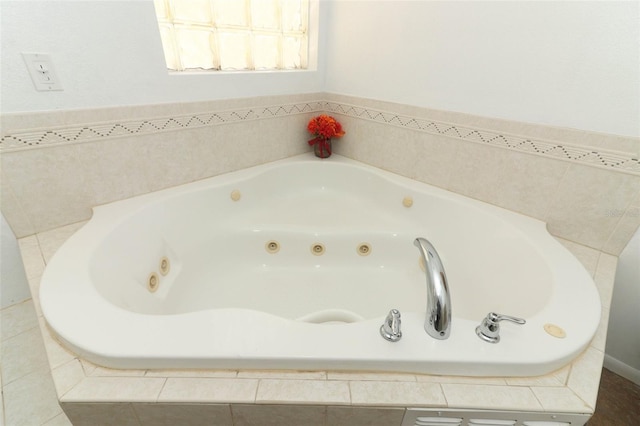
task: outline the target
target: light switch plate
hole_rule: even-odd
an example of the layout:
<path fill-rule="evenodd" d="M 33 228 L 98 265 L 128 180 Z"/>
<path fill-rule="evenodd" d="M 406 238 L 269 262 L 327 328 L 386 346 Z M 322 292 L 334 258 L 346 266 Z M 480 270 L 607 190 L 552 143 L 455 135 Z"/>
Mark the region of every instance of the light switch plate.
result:
<path fill-rule="evenodd" d="M 59 91 L 63 90 L 62 86 L 60 82 L 52 62 L 50 55 L 39 53 L 22 53 L 23 58 L 35 87 L 39 91 Z"/>

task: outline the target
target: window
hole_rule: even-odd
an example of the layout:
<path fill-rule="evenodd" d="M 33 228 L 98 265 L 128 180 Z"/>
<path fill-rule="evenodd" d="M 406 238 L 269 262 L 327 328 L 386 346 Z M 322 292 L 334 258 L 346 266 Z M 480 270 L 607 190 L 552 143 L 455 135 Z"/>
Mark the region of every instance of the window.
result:
<path fill-rule="evenodd" d="M 308 38 L 309 0 L 154 0 L 167 66 L 170 70 L 180 71 L 201 69 L 208 70 L 273 70 L 306 69 L 308 65 Z"/>

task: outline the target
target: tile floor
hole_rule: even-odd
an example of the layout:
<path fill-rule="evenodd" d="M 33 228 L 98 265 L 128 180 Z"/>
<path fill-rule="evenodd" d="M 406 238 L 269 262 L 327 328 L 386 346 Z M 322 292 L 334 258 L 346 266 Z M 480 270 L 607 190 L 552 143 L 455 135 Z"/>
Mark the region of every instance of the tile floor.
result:
<path fill-rule="evenodd" d="M 30 298 L 29 300 L 10 306 L 0 311 L 1 336 L 0 347 L 1 360 L 0 365 L 0 374 L 2 387 L 3 415 L 0 419 L 7 426 L 59 426 L 72 425 L 58 403 L 53 381 L 50 372 L 47 358 L 33 302 Z"/>

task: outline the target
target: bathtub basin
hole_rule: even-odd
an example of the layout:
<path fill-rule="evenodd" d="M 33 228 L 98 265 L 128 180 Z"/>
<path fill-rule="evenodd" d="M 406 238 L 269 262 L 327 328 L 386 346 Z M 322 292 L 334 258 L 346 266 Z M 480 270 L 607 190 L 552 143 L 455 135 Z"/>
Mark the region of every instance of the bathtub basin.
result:
<path fill-rule="evenodd" d="M 545 374 L 568 364 L 590 343 L 600 320 L 600 300 L 593 281 L 579 262 L 547 232 L 543 222 L 396 175 L 335 155 L 326 161 L 303 155 L 94 208 L 93 218 L 63 245 L 48 264 L 41 280 L 40 297 L 44 317 L 57 338 L 68 348 L 96 364 L 114 368 L 197 368 L 391 371 L 472 376 L 528 376 Z M 434 340 L 423 330 L 427 292 L 419 252 L 413 244 L 415 237 L 428 238 L 438 250 L 449 280 L 453 318 L 450 339 Z M 500 343 L 490 344 L 477 337 L 474 329 L 490 311 L 526 318 L 526 325 L 502 323 Z M 396 342 L 385 341 L 378 331 L 388 311 L 394 308 L 401 312 L 403 338 Z"/>

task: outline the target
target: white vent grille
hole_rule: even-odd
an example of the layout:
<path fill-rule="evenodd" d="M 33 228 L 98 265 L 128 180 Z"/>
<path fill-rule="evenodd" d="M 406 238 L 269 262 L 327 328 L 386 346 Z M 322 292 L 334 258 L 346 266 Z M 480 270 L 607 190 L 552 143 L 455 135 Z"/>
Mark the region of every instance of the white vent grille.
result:
<path fill-rule="evenodd" d="M 589 414 L 580 414 L 533 412 L 503 411 L 459 410 L 407 408 L 401 426 L 583 426 L 589 418 Z"/>
<path fill-rule="evenodd" d="M 414 426 L 461 426 L 463 419 L 461 418 L 456 418 L 434 417 L 425 417 L 417 417 L 415 420 Z"/>
<path fill-rule="evenodd" d="M 470 419 L 468 422 L 468 426 L 513 426 L 517 424 L 516 420 L 509 420 L 487 419 Z"/>

